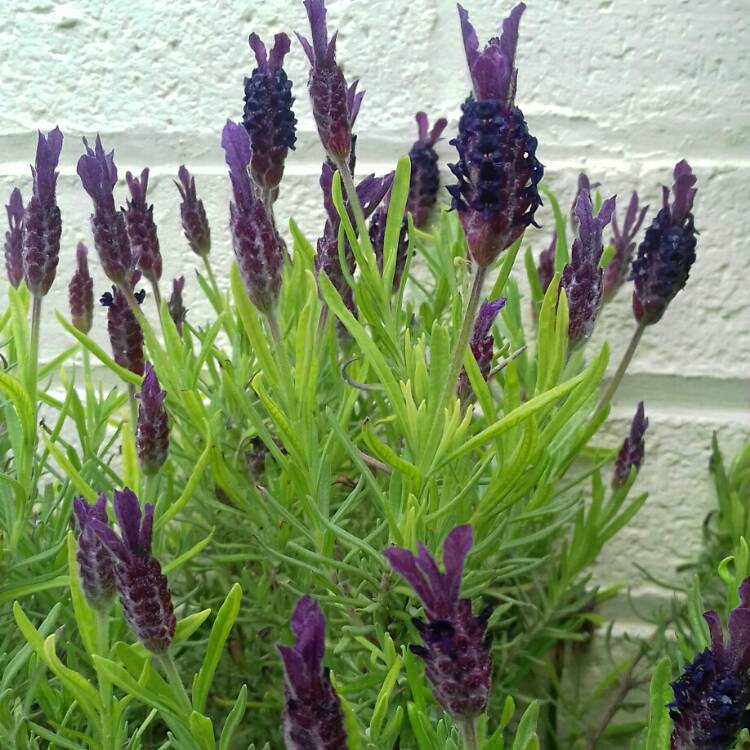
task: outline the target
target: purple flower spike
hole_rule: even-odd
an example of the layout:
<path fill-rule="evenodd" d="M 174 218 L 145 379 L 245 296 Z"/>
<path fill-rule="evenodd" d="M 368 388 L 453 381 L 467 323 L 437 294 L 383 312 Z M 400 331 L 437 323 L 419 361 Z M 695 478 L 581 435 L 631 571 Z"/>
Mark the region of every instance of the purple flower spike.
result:
<path fill-rule="evenodd" d="M 578 222 L 578 235 L 573 243 L 570 262 L 563 270 L 561 285 L 567 293 L 570 316 L 569 321 L 569 343 L 574 347 L 584 342 L 590 337 L 602 303 L 602 270 L 599 266 L 603 250 L 602 235 L 603 229 L 609 224 L 615 208 L 615 196 L 605 200 L 598 214 L 594 217 L 590 194 L 585 190 L 579 193 L 576 204 L 576 214 Z"/>
<path fill-rule="evenodd" d="M 207 256 L 211 247 L 210 230 L 203 202 L 197 196 L 194 179 L 183 164 L 178 171 L 179 182 L 174 181 L 182 197 L 180 209 L 183 229 L 186 238 L 193 252 L 202 257 Z"/>
<path fill-rule="evenodd" d="M 352 148 L 352 126 L 359 110 L 364 92 L 356 92 L 356 82 L 348 87 L 342 70 L 336 62 L 335 51 L 337 32 L 329 40 L 326 23 L 326 10 L 324 0 L 304 0 L 311 29 L 312 44 L 298 33 L 297 36 L 311 64 L 308 86 L 314 117 L 321 142 L 324 148 L 334 162 L 348 162 Z"/>
<path fill-rule="evenodd" d="M 84 188 L 94 203 L 94 212 L 91 216 L 91 224 L 95 246 L 105 274 L 113 283 L 121 286 L 129 284 L 133 269 L 132 255 L 123 213 L 116 208 L 113 194 L 113 190 L 117 180 L 117 169 L 114 163 L 114 151 L 105 154 L 100 138 L 97 134 L 94 150 L 90 148 L 86 139 L 82 139 L 87 152 L 79 158 L 77 170 Z"/>
<path fill-rule="evenodd" d="M 125 176 L 131 195 L 131 200 L 127 201 L 127 208 L 125 212 L 125 218 L 133 260 L 137 267 L 152 284 L 158 284 L 162 274 L 162 259 L 157 232 L 157 228 L 153 218 L 153 205 L 147 205 L 146 194 L 148 186 L 149 168 L 143 168 L 140 178 L 135 177 L 128 171 Z"/>
<path fill-rule="evenodd" d="M 124 295 L 118 287 L 113 286 L 112 291 L 104 294 L 100 299 L 100 303 L 107 308 L 107 327 L 114 358 L 119 365 L 138 375 L 143 375 L 145 370 L 145 362 L 143 348 L 144 339 L 142 331 L 138 322 L 131 310 Z M 142 303 L 146 292 L 142 290 L 135 295 L 138 302 Z M 137 271 L 133 276 L 133 287 L 137 282 L 140 275 Z"/>
<path fill-rule="evenodd" d="M 407 212 L 411 213 L 414 225 L 419 228 L 426 225 L 436 201 L 440 185 L 440 177 L 438 163 L 438 156 L 434 148 L 447 124 L 447 119 L 443 118 L 438 119 L 430 131 L 427 114 L 423 112 L 417 112 L 416 117 L 418 128 L 418 138 L 413 145 L 409 153 L 411 172 L 409 191 L 406 207 Z"/>
<path fill-rule="evenodd" d="M 166 577 L 162 573 L 160 563 L 152 555 L 153 506 L 147 503 L 142 515 L 138 498 L 129 488 L 114 492 L 114 510 L 121 534 L 120 538 L 105 522 L 92 521 L 92 526 L 101 541 L 116 558 L 115 579 L 125 618 L 138 639 L 146 648 L 155 653 L 164 652 L 170 646 L 175 630 L 176 622 L 171 595 Z"/>
<path fill-rule="evenodd" d="M 663 186 L 663 204 L 640 245 L 632 265 L 630 277 L 634 281 L 633 308 L 636 320 L 648 326 L 659 321 L 673 298 L 686 284 L 691 266 L 695 260 L 697 239 L 692 208 L 696 192 L 695 185 L 697 180 L 687 162 L 682 160 L 674 168 L 673 201 L 670 207 L 668 187 Z"/>
<path fill-rule="evenodd" d="M 93 291 L 93 280 L 89 272 L 87 257 L 87 247 L 79 241 L 76 252 L 77 266 L 68 287 L 69 297 L 69 305 L 71 313 L 71 320 L 74 326 L 83 333 L 86 334 L 91 330 L 93 319 L 94 296 Z"/>
<path fill-rule="evenodd" d="M 493 37 L 481 53 L 476 33 L 465 10 L 458 5 L 466 53 L 474 91 L 463 104 L 458 136 L 450 142 L 458 150 L 458 162 L 449 166 L 458 182 L 447 188 L 452 197 L 452 208 L 458 211 L 471 256 L 480 267 L 486 266 L 523 234 L 527 226 L 534 223 L 534 214 L 541 202 L 537 186 L 543 175 L 543 167 L 536 157 L 537 140 L 530 135 L 522 112 L 514 103 L 517 73 L 514 64 L 520 18 L 525 8 L 524 3 L 519 3 L 504 22 L 501 38 Z"/>
<path fill-rule="evenodd" d="M 108 548 L 104 546 L 95 532 L 91 522 L 96 521 L 107 525 L 106 498 L 105 493 L 100 493 L 97 502 L 92 505 L 82 498 L 76 497 L 73 501 L 73 509 L 77 521 L 78 533 L 76 558 L 78 562 L 81 588 L 89 604 L 96 608 L 104 608 L 108 607 L 116 591 L 114 570 L 116 561 Z"/>
<path fill-rule="evenodd" d="M 500 311 L 507 301 L 503 298 L 498 298 L 492 301 L 484 301 L 480 307 L 474 326 L 470 344 L 471 349 L 483 378 L 486 382 L 490 376 L 494 343 L 494 338 L 491 333 L 492 327 Z M 463 367 L 457 385 L 457 395 L 463 399 L 470 397 L 472 390 L 466 371 Z"/>
<path fill-rule="evenodd" d="M 235 255 L 249 298 L 261 312 L 268 314 L 276 304 L 282 281 L 283 248 L 272 219 L 251 180 L 248 169 L 251 156 L 249 135 L 243 126 L 227 120 L 222 136 L 222 142 L 232 184 L 234 200 L 230 205 L 230 224 Z"/>
<path fill-rule="evenodd" d="M 473 617 L 470 599 L 460 599 L 460 589 L 465 559 L 473 544 L 472 526 L 462 525 L 454 528 L 446 537 L 443 548 L 444 574 L 424 546 L 420 544 L 417 556 L 405 549 L 396 547 L 387 549 L 384 553 L 392 568 L 408 582 L 422 601 L 427 621 L 415 620 L 415 624 L 424 642 L 424 646 L 411 646 L 412 651 L 422 658 L 437 701 L 455 719 L 474 718 L 486 709 L 490 688 L 492 668 L 488 636 L 486 630 L 489 611 L 485 610 L 477 617 Z"/>
<path fill-rule="evenodd" d="M 612 484 L 613 488 L 617 489 L 623 486 L 629 478 L 631 468 L 635 466 L 636 472 L 640 469 L 645 455 L 645 442 L 644 437 L 649 421 L 645 416 L 643 400 L 639 404 L 631 424 L 629 436 L 624 440 L 616 461 Z"/>
<path fill-rule="evenodd" d="M 181 337 L 183 330 L 183 325 L 186 319 L 187 311 L 184 306 L 182 294 L 184 289 L 185 281 L 184 275 L 177 278 L 173 279 L 173 288 L 168 305 L 168 309 L 171 317 L 175 324 L 177 330 Z"/>
<path fill-rule="evenodd" d="M 164 407 L 164 401 L 167 395 L 161 388 L 155 372 L 151 364 L 147 363 L 145 367 L 145 374 L 139 395 L 140 404 L 137 418 L 136 441 L 137 455 L 144 474 L 151 476 L 157 473 L 167 458 L 169 445 L 169 426 L 167 413 Z"/>
<path fill-rule="evenodd" d="M 283 715 L 283 730 L 286 750 L 340 750 L 347 746 L 347 737 L 340 701 L 331 683 L 327 670 L 322 668 L 325 644 L 325 621 L 319 605 L 310 596 L 304 596 L 297 602 L 292 616 L 291 627 L 296 639 L 294 647 L 281 645 L 277 647 L 282 660 L 285 674 L 285 705 Z"/>
<path fill-rule="evenodd" d="M 43 296 L 48 293 L 54 280 L 59 259 L 60 241 L 62 227 L 60 211 L 56 202 L 57 167 L 63 143 L 63 136 L 59 128 L 54 128 L 46 137 L 39 131 L 35 163 L 32 168 L 33 182 L 32 197 L 27 206 L 24 217 L 23 246 L 23 267 L 26 284 L 31 293 L 36 296 Z"/>
<path fill-rule="evenodd" d="M 4 252 L 7 276 L 9 282 L 14 288 L 18 288 L 23 277 L 23 227 L 24 209 L 21 191 L 16 187 L 12 191 L 6 208 L 9 228 L 5 234 Z"/>
<path fill-rule="evenodd" d="M 673 683 L 674 701 L 668 705 L 673 724 L 671 750 L 725 750 L 732 747 L 742 729 L 750 729 L 750 712 L 746 707 L 750 701 L 750 585 L 750 578 L 746 578 L 739 587 L 740 603 L 728 617 L 729 642 L 725 645 L 721 622 L 717 613 L 712 610 L 704 614 L 711 636 L 711 645 L 686 666 L 683 675 Z"/>
<path fill-rule="evenodd" d="M 618 225 L 616 213 L 612 218 L 612 237 L 611 242 L 616 252 L 603 272 L 603 300 L 608 303 L 615 295 L 627 278 L 636 244 L 635 238 L 643 222 L 649 205 L 644 206 L 639 210 L 639 195 L 634 191 L 631 196 L 622 230 Z"/>
<path fill-rule="evenodd" d="M 252 146 L 250 168 L 254 180 L 259 187 L 270 192 L 276 191 L 281 181 L 288 150 L 295 148 L 296 136 L 296 119 L 292 109 L 292 84 L 282 66 L 284 57 L 291 47 L 289 37 L 283 33 L 275 35 L 274 45 L 269 55 L 264 44 L 254 32 L 249 38 L 249 44 L 255 55 L 257 66 L 244 82 L 245 97 L 243 123 L 250 136 Z"/>

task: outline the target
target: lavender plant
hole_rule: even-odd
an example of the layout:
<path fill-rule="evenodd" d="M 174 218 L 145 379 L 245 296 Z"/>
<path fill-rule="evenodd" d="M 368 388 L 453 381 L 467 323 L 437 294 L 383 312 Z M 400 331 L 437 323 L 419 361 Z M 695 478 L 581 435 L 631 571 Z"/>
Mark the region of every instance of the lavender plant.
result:
<path fill-rule="evenodd" d="M 603 547 L 645 505 L 646 495 L 630 496 L 644 457 L 645 414 L 641 403 L 624 444 L 602 447 L 598 435 L 619 377 L 596 404 L 609 353 L 587 342 L 605 293 L 603 233 L 614 211 L 614 198 L 600 205 L 582 180 L 571 247 L 551 193 L 557 232 L 538 273 L 530 253 L 527 260 L 535 318 L 525 321 L 513 269 L 526 231 L 543 216 L 537 146 L 515 101 L 518 73 L 514 63 L 523 3 L 516 6 L 483 51 L 465 9 L 458 14 L 472 84 L 455 135 L 454 184 L 441 196 L 436 144 L 448 123 L 417 113 L 418 139 L 389 175 L 355 179 L 354 123 L 364 95 L 345 79 L 322 0 L 305 0 L 312 39 L 298 38 L 311 65 L 308 86 L 321 147 L 324 229 L 314 246 L 291 220 L 287 229 L 276 218 L 273 205 L 296 137 L 291 84 L 281 64 L 291 50 L 288 35 L 278 33 L 270 53 L 255 33 L 249 38 L 257 65 L 246 80 L 242 125 L 231 112 L 219 140 L 229 169 L 229 229 L 235 260 L 227 279 L 215 277 L 208 217 L 191 173 L 181 165 L 176 179 L 184 238 L 200 267 L 195 284 L 175 277 L 170 300 L 145 315 L 141 275 L 158 298 L 163 267 L 151 205 L 145 200 L 149 170 L 126 176 L 131 198 L 122 202 L 113 152 L 86 143 L 76 169 L 93 203 L 90 231 L 102 270 L 114 285 L 96 309 L 85 249 L 79 244 L 69 295 L 71 320 L 57 314 L 72 346 L 53 361 L 37 367 L 38 303 L 54 278 L 60 217 L 54 198 L 59 130 L 40 140 L 31 208 L 19 219 L 20 192 L 10 197 L 6 257 L 11 289 L 0 329 L 8 333 L 0 389 L 8 427 L 0 436 L 7 471 L 0 482 L 0 609 L 8 625 L 0 653 L 0 741 L 11 747 L 122 748 L 326 748 L 491 750 L 575 747 L 597 738 L 595 726 L 564 733 L 563 663 L 607 594 L 592 587 L 589 573 Z M 681 161 L 673 194 L 649 227 L 632 264 L 640 328 L 656 321 L 685 282 L 696 244 L 692 212 L 695 177 Z M 619 286 L 643 214 L 632 200 L 622 230 L 614 228 Z M 203 292 L 216 314 L 211 320 L 186 318 L 186 304 Z M 22 236 L 23 263 L 46 273 L 19 280 L 18 249 Z M 88 336 L 94 329 L 109 334 L 111 355 Z M 91 360 L 116 376 L 106 389 Z M 54 377 L 60 393 L 36 388 Z M 719 680 L 738 671 L 720 664 Z M 449 195 L 451 210 L 435 207 Z M 442 569 L 432 552 L 442 546 Z"/>

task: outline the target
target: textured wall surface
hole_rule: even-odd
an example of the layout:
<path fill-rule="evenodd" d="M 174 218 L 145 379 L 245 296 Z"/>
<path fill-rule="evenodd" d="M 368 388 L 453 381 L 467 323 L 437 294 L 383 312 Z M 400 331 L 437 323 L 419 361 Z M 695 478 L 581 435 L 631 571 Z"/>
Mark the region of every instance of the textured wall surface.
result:
<path fill-rule="evenodd" d="M 699 177 L 696 222 L 701 233 L 696 263 L 686 290 L 677 297 L 661 324 L 648 330 L 619 396 L 608 433 L 613 445 L 621 440 L 637 399 L 645 398 L 650 421 L 647 461 L 638 484 L 653 494 L 646 508 L 606 553 L 599 571 L 602 581 L 631 581 L 637 596 L 657 595 L 634 568 L 636 562 L 667 578 L 699 548 L 701 522 L 714 501 L 706 467 L 711 433 L 716 429 L 729 455 L 750 432 L 750 275 L 748 190 L 750 186 L 750 62 L 748 2 L 669 0 L 531 0 L 520 31 L 518 102 L 540 144 L 538 154 L 547 167 L 548 182 L 566 205 L 572 198 L 577 172 L 584 167 L 606 194 L 619 193 L 624 204 L 634 187 L 654 207 L 677 159 L 687 157 Z M 64 220 L 63 253 L 57 282 L 47 302 L 42 354 L 50 356 L 67 344 L 50 317 L 54 307 L 64 311 L 76 240 L 88 240 L 89 203 L 74 173 L 82 136 L 100 132 L 108 149 L 114 146 L 120 171 L 152 167 L 152 192 L 165 262 L 165 280 L 184 272 L 188 275 L 187 305 L 194 323 L 207 316 L 190 272 L 196 264 L 181 235 L 173 177 L 182 162 L 194 171 L 213 226 L 213 260 L 221 277 L 231 263 L 227 226 L 228 183 L 218 142 L 224 120 L 241 116 L 243 76 L 253 67 L 245 39 L 253 29 L 266 38 L 276 31 L 306 30 L 302 3 L 295 0 L 68 0 L 19 0 L 0 25 L 0 193 L 4 200 L 15 183 L 27 193 L 35 130 L 59 124 L 66 136 L 58 192 Z M 349 77 L 359 76 L 367 93 L 357 126 L 360 171 L 387 171 L 414 140 L 414 110 L 448 116 L 453 133 L 468 83 L 454 4 L 448 0 L 329 0 L 329 23 L 340 28 L 339 56 Z M 295 85 L 300 142 L 288 165 L 278 210 L 282 225 L 292 213 L 312 239 L 322 227 L 317 177 L 322 156 L 306 95 L 306 61 L 296 41 L 286 67 Z M 615 362 L 624 349 L 632 328 L 627 290 L 605 311 L 596 336 L 610 338 Z M 482 40 L 495 33 L 509 2 L 466 0 Z M 547 245 L 552 217 L 547 209 L 538 213 L 545 227 L 526 234 L 536 251 Z M 453 155 L 447 140 L 440 145 L 445 161 Z M 102 275 L 97 275 L 97 290 L 107 288 Z"/>

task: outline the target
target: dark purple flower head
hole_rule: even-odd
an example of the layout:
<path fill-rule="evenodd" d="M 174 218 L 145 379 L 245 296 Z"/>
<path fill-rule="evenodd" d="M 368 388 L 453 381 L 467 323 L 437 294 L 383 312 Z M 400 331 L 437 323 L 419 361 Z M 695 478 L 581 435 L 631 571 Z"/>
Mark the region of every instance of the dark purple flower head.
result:
<path fill-rule="evenodd" d="M 87 259 L 87 247 L 79 241 L 76 251 L 76 259 L 77 263 L 76 270 L 71 279 L 68 289 L 69 305 L 71 313 L 71 321 L 76 328 L 85 334 L 91 330 L 93 319 L 94 296 L 93 289 L 93 280 L 89 271 Z"/>
<path fill-rule="evenodd" d="M 112 292 L 106 292 L 100 299 L 100 303 L 107 308 L 107 327 L 114 358 L 118 364 L 136 374 L 143 375 L 145 368 L 145 362 L 143 348 L 144 338 L 139 324 L 128 304 L 126 299 L 119 287 L 113 285 Z M 142 290 L 135 295 L 138 302 L 142 303 L 146 292 Z M 134 287 L 140 277 L 137 271 L 130 282 Z"/>
<path fill-rule="evenodd" d="M 33 179 L 33 189 L 32 196 L 25 210 L 23 234 L 23 266 L 26 285 L 32 294 L 43 296 L 48 293 L 54 280 L 59 259 L 60 241 L 62 227 L 60 211 L 56 202 L 57 167 L 63 143 L 63 136 L 59 128 L 54 128 L 46 137 L 39 131 L 35 163 L 31 168 Z"/>
<path fill-rule="evenodd" d="M 169 445 L 169 426 L 167 413 L 164 407 L 164 401 L 166 394 L 162 389 L 152 365 L 148 362 L 145 366 L 145 374 L 138 397 L 140 401 L 137 420 L 136 441 L 137 454 L 142 471 L 148 476 L 155 475 L 160 469 L 167 457 Z"/>
<path fill-rule="evenodd" d="M 541 253 L 538 260 L 537 271 L 541 289 L 543 294 L 546 292 L 554 277 L 557 240 L 557 231 L 555 230 L 552 235 L 551 241 L 549 247 Z"/>
<path fill-rule="evenodd" d="M 104 272 L 111 281 L 118 285 L 128 285 L 133 269 L 133 261 L 123 213 L 115 207 L 113 190 L 117 180 L 117 171 L 114 161 L 114 152 L 105 153 L 100 138 L 97 134 L 94 150 L 90 148 L 85 137 L 83 141 L 86 151 L 78 160 L 77 170 L 84 188 L 94 203 L 94 212 L 91 216 L 91 225 L 95 244 Z"/>
<path fill-rule="evenodd" d="M 484 301 L 481 305 L 474 326 L 470 344 L 471 350 L 484 380 L 488 380 L 491 369 L 494 341 L 491 331 L 493 325 L 500 311 L 504 306 L 506 301 L 503 297 L 490 301 Z M 471 394 L 471 387 L 466 371 L 462 367 L 457 386 L 457 395 L 462 398 L 468 398 Z"/>
<path fill-rule="evenodd" d="M 100 493 L 97 502 L 92 505 L 82 498 L 76 497 L 73 501 L 73 508 L 77 523 L 78 533 L 76 558 L 79 566 L 81 588 L 89 604 L 93 607 L 107 607 L 115 593 L 115 560 L 108 548 L 104 546 L 92 527 L 91 521 L 95 520 L 103 524 L 107 525 L 106 498 L 105 493 Z"/>
<path fill-rule="evenodd" d="M 132 258 L 137 267 L 151 283 L 156 284 L 160 280 L 162 273 L 162 260 L 157 232 L 157 228 L 153 218 L 153 205 L 147 205 L 146 194 L 148 186 L 149 168 L 143 168 L 140 178 L 133 176 L 129 170 L 126 174 L 126 179 L 131 195 L 131 200 L 127 201 L 127 208 L 125 212 L 126 225 L 131 247 Z"/>
<path fill-rule="evenodd" d="M 603 298 L 605 302 L 610 301 L 615 295 L 627 278 L 636 244 L 635 238 L 643 222 L 649 205 L 644 206 L 639 210 L 639 195 L 634 191 L 631 196 L 622 229 L 619 227 L 616 214 L 612 216 L 612 237 L 611 242 L 616 252 L 603 272 Z"/>
<path fill-rule="evenodd" d="M 183 230 L 186 238 L 193 252 L 202 257 L 208 255 L 211 245 L 210 230 L 203 202 L 197 196 L 194 179 L 183 164 L 178 171 L 179 182 L 174 181 L 181 195 L 182 201 L 180 207 Z"/>
<path fill-rule="evenodd" d="M 352 148 L 352 135 L 351 130 L 358 113 L 364 93 L 356 91 L 357 81 L 348 87 L 342 70 L 336 62 L 335 51 L 337 32 L 328 40 L 325 0 L 304 0 L 311 29 L 312 43 L 298 33 L 297 36 L 311 64 L 308 86 L 312 104 L 314 118 L 323 147 L 333 160 L 348 162 Z"/>
<path fill-rule="evenodd" d="M 292 108 L 292 84 L 282 66 L 284 57 L 291 47 L 289 37 L 283 33 L 275 35 L 273 47 L 268 55 L 265 45 L 257 34 L 252 33 L 249 38 L 249 44 L 255 55 L 257 66 L 244 82 L 245 97 L 243 123 L 250 136 L 252 146 L 250 168 L 253 178 L 258 186 L 269 191 L 276 191 L 281 181 L 288 150 L 295 148 L 296 134 L 295 130 L 296 120 Z"/>
<path fill-rule="evenodd" d="M 474 542 L 470 525 L 456 526 L 446 537 L 443 548 L 443 561 L 445 572 L 441 572 L 435 560 L 423 545 L 419 545 L 417 556 L 403 548 L 393 547 L 383 552 L 392 568 L 410 584 L 423 603 L 427 621 L 415 620 L 415 624 L 424 642 L 424 646 L 412 646 L 412 651 L 424 659 L 426 673 L 433 686 L 435 697 L 446 712 L 454 718 L 472 718 L 482 713 L 486 707 L 490 689 L 492 665 L 486 628 L 489 612 L 485 611 L 477 617 L 472 616 L 471 600 L 459 598 L 465 559 Z"/>
<path fill-rule="evenodd" d="M 222 145 L 232 184 L 234 200 L 230 205 L 230 224 L 235 255 L 249 298 L 261 312 L 269 313 L 276 304 L 282 281 L 283 249 L 273 221 L 250 178 L 248 168 L 251 156 L 249 135 L 243 126 L 227 120 L 222 135 Z"/>
<path fill-rule="evenodd" d="M 24 209 L 22 195 L 20 189 L 16 187 L 11 193 L 6 207 L 9 227 L 5 234 L 4 252 L 7 276 L 9 282 L 14 288 L 18 288 L 23 277 L 23 227 Z"/>
<path fill-rule="evenodd" d="M 739 588 L 740 604 L 728 617 L 729 642 L 725 645 L 721 622 L 716 612 L 710 611 L 704 614 L 711 636 L 711 645 L 686 666 L 683 675 L 673 683 L 674 701 L 668 705 L 673 723 L 671 750 L 728 750 L 734 743 L 743 728 L 750 729 L 750 711 L 746 708 L 750 700 L 750 676 L 747 671 L 750 666 L 750 578 L 746 578 Z"/>
<path fill-rule="evenodd" d="M 287 750 L 339 750 L 347 746 L 347 738 L 340 701 L 332 686 L 327 670 L 322 667 L 325 645 L 325 621 L 319 606 L 310 596 L 304 596 L 297 602 L 292 616 L 291 627 L 295 637 L 295 647 L 279 645 L 278 649 L 282 660 L 285 674 L 285 705 L 283 715 L 283 730 Z"/>
<path fill-rule="evenodd" d="M 543 167 L 536 157 L 537 140 L 530 135 L 521 110 L 515 106 L 516 73 L 514 62 L 520 18 L 525 6 L 520 2 L 504 22 L 501 37 L 492 39 L 480 54 L 477 36 L 465 10 L 459 6 L 465 49 L 475 93 L 464 102 L 457 137 L 450 142 L 458 150 L 458 163 L 448 165 L 457 179 L 457 184 L 448 187 L 452 200 L 452 208 L 458 211 L 471 256 L 479 266 L 486 266 L 523 234 L 527 226 L 534 223 L 534 214 L 541 201 L 537 186 L 543 175 Z"/>
<path fill-rule="evenodd" d="M 587 340 L 591 334 L 602 303 L 602 270 L 599 266 L 603 250 L 602 232 L 610 222 L 615 206 L 615 196 L 604 201 L 598 214 L 594 216 L 590 194 L 586 191 L 581 191 L 576 202 L 576 214 L 578 221 L 578 235 L 573 243 L 570 261 L 563 270 L 561 286 L 566 291 L 569 309 L 569 341 L 572 346 L 576 346 Z"/>
<path fill-rule="evenodd" d="M 693 203 L 697 191 L 695 185 L 697 180 L 687 162 L 683 159 L 674 168 L 673 200 L 670 206 L 668 188 L 663 186 L 663 205 L 647 230 L 631 269 L 630 278 L 634 280 L 633 307 L 636 320 L 646 325 L 654 324 L 660 320 L 670 302 L 685 285 L 692 265 L 695 260 L 697 239 L 692 211 Z"/>
<path fill-rule="evenodd" d="M 406 207 L 407 212 L 411 213 L 415 227 L 424 227 L 436 202 L 440 184 L 440 177 L 438 163 L 438 156 L 434 147 L 447 125 L 447 120 L 443 118 L 438 119 L 430 131 L 427 114 L 423 112 L 417 112 L 416 117 L 418 128 L 418 138 L 413 145 L 409 153 L 411 168 L 410 184 Z"/>
<path fill-rule="evenodd" d="M 146 648 L 155 653 L 164 652 L 169 646 L 175 631 L 176 619 L 166 577 L 162 574 L 160 564 L 152 555 L 153 506 L 147 503 L 142 514 L 138 498 L 129 488 L 114 492 L 114 512 L 122 536 L 117 536 L 113 530 L 102 521 L 92 521 L 92 526 L 101 541 L 116 558 L 115 579 L 125 617 L 136 636 Z"/>
<path fill-rule="evenodd" d="M 644 437 L 649 421 L 645 416 L 643 400 L 639 404 L 631 424 L 629 436 L 624 440 L 616 461 L 612 484 L 615 489 L 623 486 L 629 477 L 631 469 L 634 466 L 637 472 L 642 464 L 645 453 L 645 444 Z"/>
<path fill-rule="evenodd" d="M 187 311 L 184 306 L 182 293 L 183 293 L 185 282 L 185 277 L 181 276 L 173 280 L 173 286 L 171 295 L 169 300 L 168 307 L 169 312 L 179 334 L 182 335 L 183 325 L 186 319 Z"/>

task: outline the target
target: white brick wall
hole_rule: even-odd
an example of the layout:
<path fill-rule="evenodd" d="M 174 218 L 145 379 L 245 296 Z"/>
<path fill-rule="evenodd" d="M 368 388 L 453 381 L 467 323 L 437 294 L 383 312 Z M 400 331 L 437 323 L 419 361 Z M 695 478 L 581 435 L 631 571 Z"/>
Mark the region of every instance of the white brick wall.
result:
<path fill-rule="evenodd" d="M 676 159 L 686 157 L 699 175 L 696 223 L 701 231 L 696 262 L 686 292 L 680 293 L 663 321 L 647 333 L 618 399 L 609 432 L 614 443 L 620 440 L 637 399 L 645 398 L 650 421 L 647 462 L 638 485 L 653 494 L 645 510 L 605 555 L 600 578 L 632 581 L 646 595 L 632 562 L 637 561 L 665 577 L 698 550 L 702 518 L 713 502 L 706 466 L 711 431 L 717 429 L 729 454 L 750 434 L 750 312 L 747 196 L 750 185 L 750 84 L 749 7 L 746 0 L 692 0 L 532 0 L 522 23 L 518 101 L 537 137 L 550 184 L 567 204 L 580 168 L 625 200 L 634 187 L 654 207 Z M 53 308 L 66 310 L 65 292 L 77 239 L 88 240 L 89 203 L 74 172 L 82 135 L 101 132 L 106 146 L 115 148 L 120 171 L 152 167 L 152 194 L 165 262 L 165 280 L 196 266 L 179 232 L 176 191 L 170 181 L 183 161 L 194 171 L 212 223 L 215 265 L 222 276 L 231 262 L 226 226 L 228 187 L 218 138 L 224 121 L 241 115 L 243 75 L 253 66 L 245 40 L 252 29 L 268 39 L 274 32 L 307 29 L 301 1 L 291 0 L 249 1 L 153 0 L 20 0 L 4 17 L 0 32 L 0 194 L 5 198 L 15 183 L 28 192 L 35 129 L 59 124 L 66 136 L 58 192 L 64 219 L 63 254 L 57 282 L 47 301 L 43 353 L 47 357 L 65 345 L 48 316 Z M 468 85 L 454 2 L 447 0 L 329 0 L 329 21 L 340 28 L 339 56 L 349 77 L 360 76 L 367 93 L 358 124 L 360 170 L 386 171 L 413 141 L 415 109 L 449 117 L 451 134 Z M 321 228 L 317 177 L 321 156 L 305 91 L 306 61 L 296 41 L 286 66 L 298 96 L 299 144 L 290 160 L 277 214 L 283 223 L 292 212 L 312 239 Z M 596 337 L 608 336 L 616 359 L 623 350 L 632 326 L 627 292 L 605 311 Z M 466 0 L 482 40 L 495 32 L 510 3 Z M 187 305 L 197 323 L 208 314 L 188 273 Z M 526 235 L 536 249 L 546 246 L 551 218 L 544 212 L 545 229 Z M 447 160 L 452 150 L 444 141 L 440 151 Z M 99 273 L 97 289 L 107 286 Z"/>

